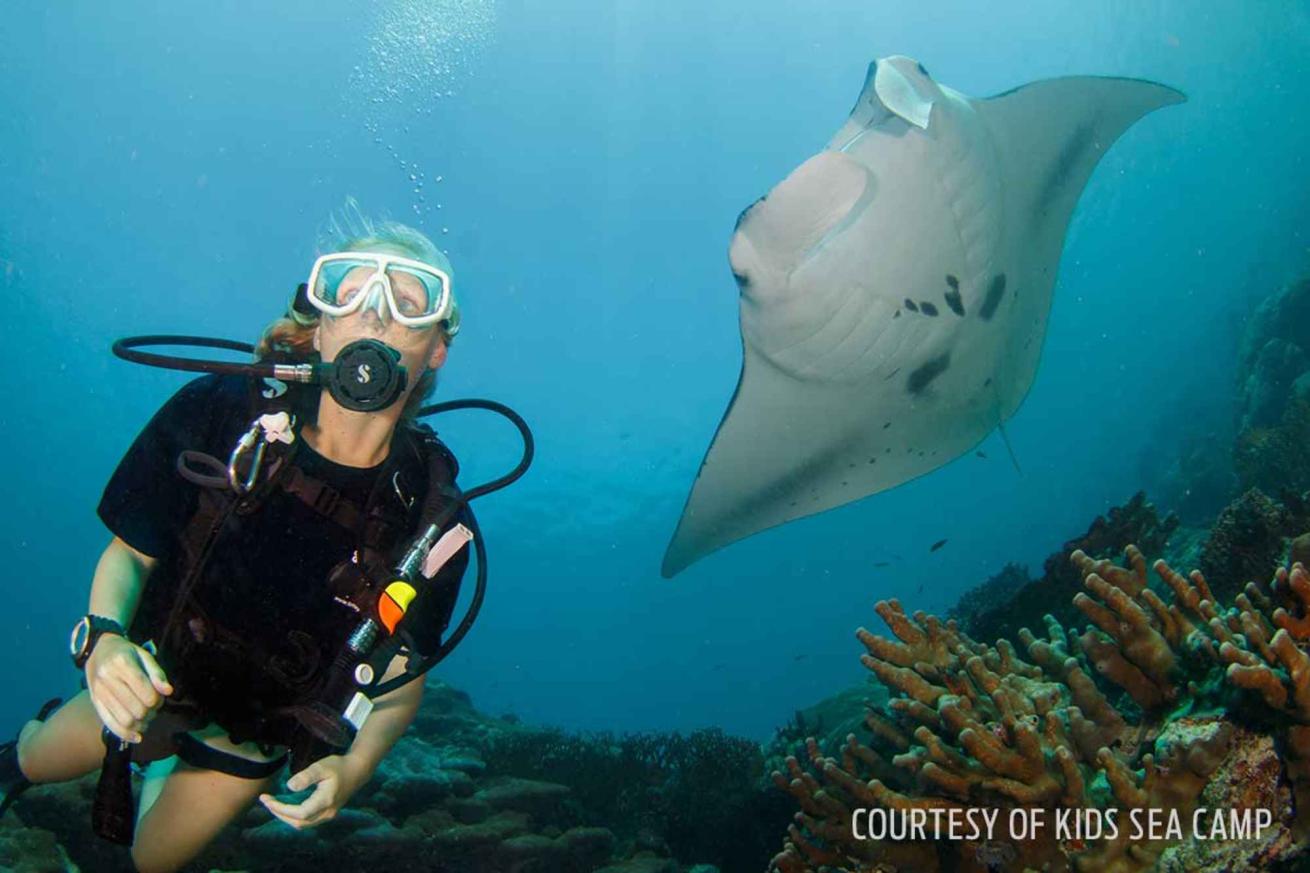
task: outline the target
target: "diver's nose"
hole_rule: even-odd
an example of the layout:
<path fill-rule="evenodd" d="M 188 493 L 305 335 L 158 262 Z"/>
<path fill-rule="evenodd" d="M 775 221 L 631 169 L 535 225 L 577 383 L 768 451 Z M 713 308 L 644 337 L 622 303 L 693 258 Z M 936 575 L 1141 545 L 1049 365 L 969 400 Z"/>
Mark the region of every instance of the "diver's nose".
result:
<path fill-rule="evenodd" d="M 380 277 L 370 282 L 365 292 L 367 294 L 360 314 L 366 311 L 373 310 L 380 321 L 384 323 L 389 315 L 386 298 L 386 287 L 385 280 Z"/>

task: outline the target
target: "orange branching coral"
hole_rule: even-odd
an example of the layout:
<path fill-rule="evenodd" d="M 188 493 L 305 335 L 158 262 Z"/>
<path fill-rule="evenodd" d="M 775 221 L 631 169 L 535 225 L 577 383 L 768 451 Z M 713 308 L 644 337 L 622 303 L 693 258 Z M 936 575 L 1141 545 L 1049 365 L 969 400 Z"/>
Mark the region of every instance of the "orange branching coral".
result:
<path fill-rule="evenodd" d="M 1142 552 L 1129 545 L 1125 567 L 1075 551 L 1071 557 L 1086 589 L 1073 602 L 1091 624 L 1075 634 L 1047 615 L 1044 637 L 1023 628 L 1018 635 L 1025 657 L 1005 638 L 990 646 L 972 639 L 955 624 L 918 611 L 910 617 L 894 599 L 874 607 L 892 633 L 888 638 L 859 628 L 863 663 L 892 694 L 886 709 L 867 713 L 868 740 L 848 736 L 839 758 L 825 755 L 811 738 L 803 762 L 791 756 L 773 781 L 796 798 L 802 808 L 772 869 L 788 873 L 819 870 L 1064 870 L 1124 873 L 1169 866 L 1181 840 L 1176 832 L 1142 834 L 1126 824 L 1094 840 L 1048 827 L 1022 838 L 1004 834 L 952 842 L 908 834 L 905 838 L 869 839 L 852 831 L 856 810 L 964 810 L 972 807 L 1113 810 L 1120 817 L 1164 810 L 1187 819 L 1205 796 L 1229 796 L 1239 792 L 1253 744 L 1273 736 L 1286 760 L 1270 764 L 1292 782 L 1291 804 L 1276 780 L 1263 780 L 1259 797 L 1274 810 L 1282 851 L 1296 851 L 1294 839 L 1310 819 L 1310 574 L 1299 564 L 1276 575 L 1269 593 L 1252 584 L 1225 611 L 1199 571 L 1184 577 L 1159 560 L 1153 566 L 1159 581 L 1153 588 Z M 1241 863 L 1241 848 L 1222 854 L 1225 864 Z M 1242 758 L 1242 766 L 1225 766 L 1230 758 Z"/>

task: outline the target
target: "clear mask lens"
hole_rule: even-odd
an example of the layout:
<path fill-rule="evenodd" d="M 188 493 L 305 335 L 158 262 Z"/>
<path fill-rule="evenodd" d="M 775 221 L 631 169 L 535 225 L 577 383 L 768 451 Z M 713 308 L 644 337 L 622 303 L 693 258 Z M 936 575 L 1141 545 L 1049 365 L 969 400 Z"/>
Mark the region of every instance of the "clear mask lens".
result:
<path fill-rule="evenodd" d="M 309 290 L 310 300 L 331 315 L 343 315 L 367 309 L 374 309 L 381 318 L 393 314 L 400 322 L 412 327 L 424 327 L 449 307 L 449 291 L 444 277 L 440 272 L 414 265 L 392 263 L 389 258 L 370 259 L 362 257 L 326 258 L 320 261 L 315 279 Z M 385 266 L 385 272 L 378 271 L 380 266 Z"/>

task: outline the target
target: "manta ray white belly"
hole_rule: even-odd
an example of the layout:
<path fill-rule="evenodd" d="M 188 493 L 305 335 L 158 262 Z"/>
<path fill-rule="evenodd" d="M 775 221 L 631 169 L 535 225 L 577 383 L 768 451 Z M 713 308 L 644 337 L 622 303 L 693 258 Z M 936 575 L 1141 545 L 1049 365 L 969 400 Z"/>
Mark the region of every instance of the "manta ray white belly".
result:
<path fill-rule="evenodd" d="M 704 461 L 665 559 L 663 573 L 669 577 L 705 554 L 755 532 L 867 496 L 931 471 L 970 449 L 1017 409 L 1033 381 L 1069 213 L 1101 153 L 1128 125 L 1152 109 L 1182 98 L 1164 86 L 1127 79 L 1080 78 L 1044 81 L 990 100 L 973 100 L 935 83 L 910 59 L 892 58 L 875 63 L 850 119 L 825 150 L 805 163 L 741 216 L 729 256 L 740 286 L 744 359 L 740 382 Z"/>

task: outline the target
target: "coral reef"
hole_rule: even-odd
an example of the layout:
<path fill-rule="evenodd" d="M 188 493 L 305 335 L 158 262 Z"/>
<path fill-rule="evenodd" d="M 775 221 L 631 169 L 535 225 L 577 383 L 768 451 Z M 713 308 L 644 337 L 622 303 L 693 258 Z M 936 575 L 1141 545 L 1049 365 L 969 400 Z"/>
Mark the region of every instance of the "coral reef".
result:
<path fill-rule="evenodd" d="M 1238 358 L 1238 387 L 1235 419 L 1238 436 L 1233 447 L 1233 461 L 1242 489 L 1258 488 L 1276 496 L 1284 489 L 1299 493 L 1310 488 L 1310 456 L 1303 450 L 1310 436 L 1310 279 L 1291 284 L 1262 302 L 1252 317 L 1244 333 Z"/>
<path fill-rule="evenodd" d="M 772 791 L 762 790 L 764 759 L 758 743 L 729 736 L 715 728 L 686 734 L 641 733 L 616 736 L 608 733 L 572 734 L 550 729 L 503 731 L 487 749 L 487 760 L 494 763 L 489 772 L 511 772 L 522 776 L 568 783 L 582 818 L 610 827 L 625 847 L 644 849 L 679 858 L 710 862 L 726 872 L 756 870 L 774 845 L 776 831 L 791 818 L 786 802 Z M 722 837 L 728 831 L 734 835 L 730 842 Z"/>
<path fill-rule="evenodd" d="M 1237 421 L 1239 431 L 1275 426 L 1280 422 L 1289 396 L 1305 395 L 1310 386 L 1310 280 L 1302 280 L 1287 286 L 1261 303 L 1252 316 L 1243 336 L 1238 356 L 1239 375 Z"/>
<path fill-rule="evenodd" d="M 956 620 L 967 630 L 996 623 L 999 616 L 1011 608 L 1018 592 L 1029 590 L 1029 586 L 1036 582 L 1026 566 L 1011 562 L 982 583 L 966 591 L 955 604 L 947 610 L 947 618 Z"/>
<path fill-rule="evenodd" d="M 7 816 L 0 820 L 0 870 L 9 873 L 77 873 L 79 868 L 70 860 L 51 832 L 38 828 L 26 827 L 12 816 Z"/>
<path fill-rule="evenodd" d="M 1287 540 L 1310 527 L 1310 515 L 1303 499 L 1285 492 L 1280 503 L 1253 488 L 1225 507 L 1213 525 L 1200 554 L 1199 567 L 1218 596 L 1223 599 L 1231 599 L 1248 582 L 1265 579 L 1282 561 L 1287 552 Z"/>
<path fill-rule="evenodd" d="M 1081 579 L 1066 559 L 1075 549 L 1099 558 L 1120 554 L 1129 543 L 1136 543 L 1146 554 L 1159 555 L 1179 522 L 1171 513 L 1161 517 L 1142 491 L 1138 492 L 1124 505 L 1111 508 L 1106 514 L 1095 519 L 1084 534 L 1067 542 L 1044 560 L 1042 578 L 1024 583 L 1028 571 L 1017 572 L 1010 567 L 963 596 L 954 615 L 968 634 L 985 639 L 1015 635 L 1020 627 L 1041 625 L 1043 615 L 1048 611 L 1065 624 L 1077 619 L 1077 611 L 1072 604 L 1072 598 L 1081 588 Z M 1006 595 L 1005 585 L 1017 585 Z"/>
<path fill-rule="evenodd" d="M 851 735 L 839 754 L 825 754 L 816 741 L 772 778 L 801 805 L 772 869 L 779 871 L 1002 870 L 1097 871 L 1286 869 L 1303 862 L 1310 810 L 1310 577 L 1301 564 L 1277 571 L 1268 589 L 1250 583 L 1223 609 L 1201 571 L 1184 576 L 1159 559 L 1150 580 L 1143 552 L 1129 545 L 1125 567 L 1075 549 L 1070 562 L 1083 587 L 1072 604 L 1089 624 L 1081 633 L 1048 615 L 1038 636 L 1025 628 L 1017 634 L 1023 652 L 1007 639 L 984 645 L 952 623 L 920 612 L 910 616 L 893 600 L 874 607 L 892 633 L 888 638 L 859 629 L 863 663 L 893 695 L 886 708 L 868 711 L 866 741 Z M 946 811 L 969 808 L 1115 811 L 1119 827 L 1099 835 L 1044 828 L 1022 839 L 1006 831 L 972 840 L 859 839 L 851 828 L 855 809 Z M 1209 828 L 1211 809 L 1269 810 L 1270 826 L 1259 840 L 1237 839 L 1230 830 L 1208 831 L 1206 841 L 1192 831 L 1193 814 Z M 1130 824 L 1154 809 L 1182 816 L 1187 832 L 1138 833 Z"/>
<path fill-rule="evenodd" d="M 1241 488 L 1260 489 L 1276 493 L 1279 489 L 1290 488 L 1298 491 L 1310 488 L 1310 455 L 1304 451 L 1304 446 L 1310 442 L 1310 399 L 1300 395 L 1289 398 L 1280 421 L 1274 425 L 1248 428 L 1239 433 L 1233 449 L 1233 461 Z M 1304 389 L 1310 394 L 1310 383 Z"/>

